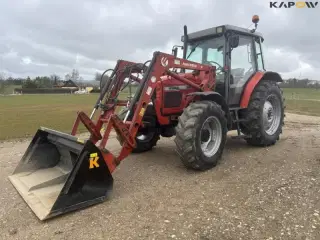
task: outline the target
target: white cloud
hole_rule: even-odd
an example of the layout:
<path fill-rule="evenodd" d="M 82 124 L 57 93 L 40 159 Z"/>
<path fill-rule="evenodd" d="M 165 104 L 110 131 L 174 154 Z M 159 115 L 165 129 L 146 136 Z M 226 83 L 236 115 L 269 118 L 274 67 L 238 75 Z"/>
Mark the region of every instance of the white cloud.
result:
<path fill-rule="evenodd" d="M 30 57 L 22 57 L 21 61 L 22 59 L 22 64 L 26 65 L 30 65 L 28 64 L 32 63 L 32 61 Z"/>
<path fill-rule="evenodd" d="M 236 0 L 201 0 L 195 1 L 151 0 L 147 1 L 115 0 L 106 1 L 98 0 L 78 0 L 76 5 L 73 0 L 16 0 L 0 2 L 0 8 L 3 12 L 0 16 L 0 71 L 10 72 L 12 76 L 26 76 L 49 75 L 55 73 L 62 77 L 74 68 L 78 68 L 81 76 L 87 79 L 93 79 L 96 71 L 103 71 L 108 68 L 113 67 L 118 59 L 143 62 L 151 58 L 153 51 L 164 51 L 170 53 L 173 45 L 181 45 L 180 37 L 183 33 L 183 25 L 187 24 L 190 32 L 223 24 L 230 24 L 247 27 L 251 24 L 251 16 L 257 13 L 260 17 L 258 31 L 263 33 L 265 37 L 265 45 L 269 47 L 265 52 L 269 70 L 278 71 L 286 77 L 301 75 L 320 79 L 320 61 L 318 57 L 320 50 L 320 32 L 316 31 L 319 18 L 318 9 L 269 9 L 269 1 L 259 1 L 249 0 L 245 2 Z"/>

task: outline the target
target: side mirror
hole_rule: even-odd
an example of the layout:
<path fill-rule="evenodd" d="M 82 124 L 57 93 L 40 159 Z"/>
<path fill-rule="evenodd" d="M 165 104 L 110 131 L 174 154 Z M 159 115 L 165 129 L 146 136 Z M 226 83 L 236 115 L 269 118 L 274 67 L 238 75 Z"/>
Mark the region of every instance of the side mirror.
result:
<path fill-rule="evenodd" d="M 172 49 L 172 54 L 176 57 L 177 57 L 178 49 L 178 47 L 176 47 Z"/>
<path fill-rule="evenodd" d="M 172 53 L 176 58 L 178 53 L 178 48 L 184 49 L 183 48 L 183 46 L 179 46 L 175 45 L 172 47 Z"/>
<path fill-rule="evenodd" d="M 231 48 L 235 48 L 238 47 L 239 43 L 239 36 L 237 35 L 235 35 L 231 37 L 230 40 L 230 46 Z"/>

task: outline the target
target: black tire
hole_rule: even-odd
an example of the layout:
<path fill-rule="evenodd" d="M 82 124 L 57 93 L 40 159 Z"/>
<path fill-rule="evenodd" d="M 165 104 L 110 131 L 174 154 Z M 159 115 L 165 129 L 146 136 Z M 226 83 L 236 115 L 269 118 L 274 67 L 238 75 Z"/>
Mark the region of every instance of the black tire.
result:
<path fill-rule="evenodd" d="M 284 124 L 284 111 L 285 107 L 284 102 L 283 93 L 278 84 L 274 81 L 263 80 L 256 87 L 250 99 L 248 107 L 245 111 L 244 117 L 245 119 L 244 123 L 241 125 L 241 129 L 244 134 L 250 137 L 245 139 L 249 145 L 258 146 L 264 146 L 262 147 L 273 145 L 280 139 L 280 135 L 282 132 L 282 128 Z M 273 118 L 276 119 L 273 126 L 273 131 L 268 132 L 264 129 L 266 125 L 267 126 L 265 121 L 263 121 L 264 117 L 269 118 L 269 116 L 270 111 L 265 111 L 268 114 L 264 114 L 264 109 L 268 109 L 270 101 L 277 105 L 273 105 L 271 112 L 275 112 Z M 272 113 L 270 115 L 270 119 L 272 119 Z M 278 106 L 275 108 L 273 107 Z"/>
<path fill-rule="evenodd" d="M 160 138 L 160 134 L 158 130 L 157 132 L 157 129 L 152 129 L 154 130 L 147 129 L 147 131 L 143 132 L 142 131 L 138 131 L 136 138 L 136 144 L 137 142 L 136 148 L 135 148 L 131 151 L 134 153 L 140 153 L 144 152 L 149 151 L 154 147 L 155 147 L 157 143 Z M 146 140 L 142 140 L 138 138 L 141 136 L 145 136 L 145 135 L 148 136 Z M 141 135 L 142 133 L 143 135 Z"/>
<path fill-rule="evenodd" d="M 188 168 L 203 171 L 215 167 L 222 155 L 226 141 L 227 131 L 227 120 L 224 112 L 221 107 L 217 103 L 210 101 L 201 101 L 199 102 L 191 103 L 184 111 L 180 117 L 176 130 L 175 145 L 176 143 L 176 150 L 183 164 Z M 212 156 L 205 155 L 205 154 L 201 148 L 201 130 L 204 123 L 209 117 L 213 117 L 214 121 L 218 122 L 220 126 L 218 131 L 220 131 L 221 135 L 219 143 L 216 146 L 216 151 L 213 151 Z"/>
<path fill-rule="evenodd" d="M 152 111 L 151 107 L 148 107 L 145 114 L 144 119 L 147 118 L 149 122 L 153 120 L 153 124 L 155 127 L 149 129 L 147 128 L 138 130 L 135 140 L 136 140 L 136 146 L 132 151 L 132 153 L 140 153 L 144 152 L 149 151 L 154 147 L 155 147 L 157 143 L 160 138 L 160 130 L 156 127 L 156 121 L 155 117 L 151 116 L 152 112 Z M 120 119 L 124 120 L 127 111 L 128 109 L 127 108 L 123 108 L 118 115 Z M 141 139 L 142 134 L 143 135 L 147 137 L 146 139 Z M 129 116 L 128 120 L 130 121 L 132 117 L 133 116 Z"/>

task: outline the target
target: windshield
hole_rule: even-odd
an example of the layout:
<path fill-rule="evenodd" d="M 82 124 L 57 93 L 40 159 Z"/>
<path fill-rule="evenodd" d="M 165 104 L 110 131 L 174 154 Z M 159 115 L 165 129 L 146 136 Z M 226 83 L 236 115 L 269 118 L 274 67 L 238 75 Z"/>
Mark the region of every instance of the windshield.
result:
<path fill-rule="evenodd" d="M 224 55 L 223 50 L 224 52 L 225 39 L 223 35 L 222 37 L 218 37 L 205 40 L 197 41 L 192 42 L 188 44 L 187 54 L 186 55 L 188 60 L 204 64 L 211 64 L 217 67 L 220 67 L 215 63 L 217 63 L 221 66 L 223 66 Z"/>

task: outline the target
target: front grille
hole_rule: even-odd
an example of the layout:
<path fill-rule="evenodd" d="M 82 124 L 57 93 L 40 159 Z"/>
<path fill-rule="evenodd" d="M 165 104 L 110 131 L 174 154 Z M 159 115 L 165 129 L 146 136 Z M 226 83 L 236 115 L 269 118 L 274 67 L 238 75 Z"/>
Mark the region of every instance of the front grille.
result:
<path fill-rule="evenodd" d="M 164 97 L 164 108 L 168 108 L 179 107 L 181 104 L 182 97 L 182 93 L 178 91 L 174 92 L 165 92 Z"/>

